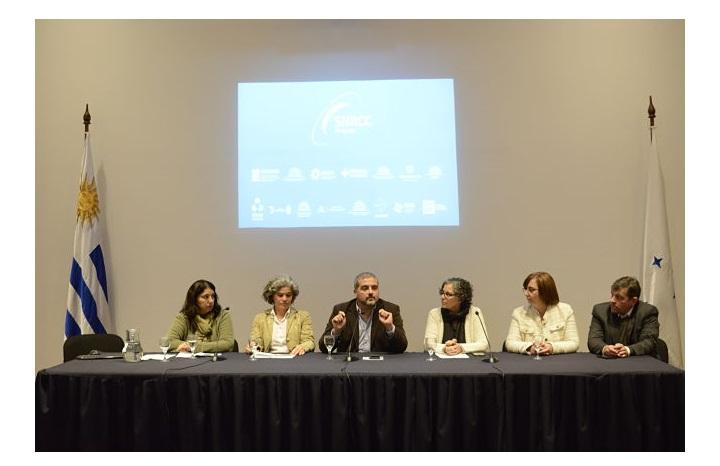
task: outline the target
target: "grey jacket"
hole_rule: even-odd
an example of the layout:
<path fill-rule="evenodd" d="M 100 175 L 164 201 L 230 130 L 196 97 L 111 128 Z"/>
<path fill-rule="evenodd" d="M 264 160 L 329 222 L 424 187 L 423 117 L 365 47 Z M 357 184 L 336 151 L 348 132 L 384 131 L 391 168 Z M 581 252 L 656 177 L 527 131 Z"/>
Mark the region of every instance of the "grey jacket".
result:
<path fill-rule="evenodd" d="M 630 348 L 631 355 L 650 355 L 656 357 L 656 344 L 659 334 L 658 309 L 653 305 L 643 302 L 638 302 L 634 308 L 630 317 L 633 321 L 633 326 L 629 340 L 626 345 Z M 588 349 L 595 354 L 602 354 L 602 350 L 605 345 L 612 345 L 619 342 L 621 318 L 611 312 L 609 302 L 594 305 L 592 312 L 592 318 L 588 338 Z"/>

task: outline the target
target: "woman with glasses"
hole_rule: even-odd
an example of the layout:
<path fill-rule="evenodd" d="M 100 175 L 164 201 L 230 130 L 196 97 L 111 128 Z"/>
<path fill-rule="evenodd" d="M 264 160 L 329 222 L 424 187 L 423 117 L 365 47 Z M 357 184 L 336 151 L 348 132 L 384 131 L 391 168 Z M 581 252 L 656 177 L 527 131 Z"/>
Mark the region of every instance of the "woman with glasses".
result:
<path fill-rule="evenodd" d="M 439 290 L 441 301 L 441 306 L 430 310 L 428 314 L 425 332 L 425 345 L 434 344 L 435 353 L 442 353 L 453 356 L 462 353 L 476 353 L 488 350 L 488 344 L 483 327 L 485 325 L 482 312 L 478 307 L 472 305 L 472 285 L 465 279 L 454 277 L 445 280 Z"/>
<path fill-rule="evenodd" d="M 573 309 L 569 304 L 560 302 L 555 282 L 552 276 L 546 272 L 536 272 L 528 275 L 522 284 L 527 303 L 523 306 L 514 309 L 505 345 L 507 351 L 520 353 L 545 355 L 576 352 L 579 345 L 579 339 Z"/>

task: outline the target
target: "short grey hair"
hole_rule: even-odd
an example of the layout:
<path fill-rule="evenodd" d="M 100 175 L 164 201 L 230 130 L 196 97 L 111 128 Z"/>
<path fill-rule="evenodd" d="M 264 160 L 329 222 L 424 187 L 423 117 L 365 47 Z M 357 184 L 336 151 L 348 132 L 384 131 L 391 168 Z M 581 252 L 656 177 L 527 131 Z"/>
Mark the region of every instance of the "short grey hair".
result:
<path fill-rule="evenodd" d="M 377 281 L 379 286 L 379 280 L 377 276 L 373 273 L 369 272 L 361 272 L 355 277 L 354 284 L 354 290 L 358 289 L 360 280 L 367 278 L 373 278 Z"/>
<path fill-rule="evenodd" d="M 299 287 L 290 275 L 282 275 L 271 278 L 265 286 L 262 295 L 265 301 L 270 304 L 273 304 L 273 296 L 281 289 L 285 287 L 290 287 L 292 294 L 292 302 L 294 302 L 300 292 Z"/>

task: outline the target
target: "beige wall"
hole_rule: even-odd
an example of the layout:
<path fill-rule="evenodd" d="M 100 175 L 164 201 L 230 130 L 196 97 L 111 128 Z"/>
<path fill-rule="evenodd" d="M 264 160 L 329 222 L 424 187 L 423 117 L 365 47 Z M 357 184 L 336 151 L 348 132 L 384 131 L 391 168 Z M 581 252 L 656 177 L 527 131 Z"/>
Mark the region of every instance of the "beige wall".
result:
<path fill-rule="evenodd" d="M 684 335 L 684 22 L 676 21 L 357 21 L 37 21 L 36 26 L 36 370 L 61 362 L 64 317 L 82 142 L 81 118 L 86 103 L 90 104 L 95 162 L 107 231 L 106 256 L 109 270 L 111 301 L 118 333 L 131 326 L 142 328 L 145 349 L 155 351 L 157 338 L 167 330 L 192 280 L 204 277 L 216 282 L 222 304 L 232 307 L 237 340 L 246 338 L 252 315 L 264 306 L 260 294 L 265 281 L 275 273 L 291 273 L 302 287 L 297 306 L 311 311 L 318 337 L 333 304 L 351 297 L 353 276 L 369 269 L 380 275 L 382 296 L 401 305 L 412 352 L 421 350 L 426 312 L 438 304 L 437 288 L 445 276 L 463 276 L 475 284 L 475 303 L 484 310 L 492 342 L 499 347 L 506 334 L 512 308 L 523 303 L 521 282 L 529 271 L 548 270 L 558 283 L 561 299 L 575 307 L 584 352 L 591 305 L 607 298 L 611 281 L 622 274 L 639 274 L 643 222 L 644 160 L 648 138 L 646 110 L 650 93 L 658 110 L 659 151 L 664 172 L 681 329 Z M 401 78 L 448 77 L 455 78 L 461 220 L 460 228 L 293 229 L 284 231 L 238 230 L 236 210 L 236 82 Z"/>

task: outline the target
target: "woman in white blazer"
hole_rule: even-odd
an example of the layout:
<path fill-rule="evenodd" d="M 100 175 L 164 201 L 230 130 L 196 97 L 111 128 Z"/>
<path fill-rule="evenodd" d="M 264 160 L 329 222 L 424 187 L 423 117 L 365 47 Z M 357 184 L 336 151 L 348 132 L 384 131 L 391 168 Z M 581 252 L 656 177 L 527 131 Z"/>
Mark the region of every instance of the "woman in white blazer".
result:
<path fill-rule="evenodd" d="M 546 355 L 577 352 L 579 345 L 579 338 L 573 309 L 569 304 L 560 302 L 556 285 L 552 276 L 546 272 L 536 272 L 528 275 L 522 284 L 527 302 L 524 306 L 518 307 L 513 311 L 509 329 L 505 344 L 507 351 L 519 353 Z M 533 342 L 536 335 L 541 339 L 542 343 L 538 350 L 533 347 Z"/>
<path fill-rule="evenodd" d="M 472 305 L 472 285 L 466 280 L 454 276 L 444 281 L 439 290 L 441 301 L 441 307 L 431 309 L 428 314 L 425 332 L 425 340 L 433 342 L 436 353 L 444 353 L 448 355 L 456 355 L 462 353 L 479 353 L 488 350 L 488 344 L 483 328 L 485 324 L 481 309 Z"/>

